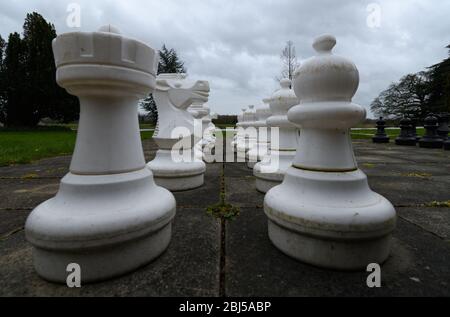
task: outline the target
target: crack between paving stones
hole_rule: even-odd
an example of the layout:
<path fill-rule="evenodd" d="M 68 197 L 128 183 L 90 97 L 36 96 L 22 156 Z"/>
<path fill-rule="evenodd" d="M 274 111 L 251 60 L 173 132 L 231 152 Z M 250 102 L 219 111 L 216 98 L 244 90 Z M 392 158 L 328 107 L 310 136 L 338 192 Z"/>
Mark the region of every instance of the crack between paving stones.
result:
<path fill-rule="evenodd" d="M 397 215 L 397 217 L 410 224 L 413 225 L 418 228 L 440 239 L 440 240 L 449 241 L 450 241 L 443 237 L 442 237 L 435 233 L 414 222 L 400 215 Z"/>

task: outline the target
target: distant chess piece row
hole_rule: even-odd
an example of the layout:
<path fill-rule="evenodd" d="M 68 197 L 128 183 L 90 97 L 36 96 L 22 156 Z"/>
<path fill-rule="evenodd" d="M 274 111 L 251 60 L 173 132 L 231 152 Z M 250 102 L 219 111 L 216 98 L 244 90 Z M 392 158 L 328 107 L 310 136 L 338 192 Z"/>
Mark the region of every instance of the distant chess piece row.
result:
<path fill-rule="evenodd" d="M 448 136 L 450 128 L 448 127 L 450 114 L 446 113 L 443 113 L 436 116 L 433 113 L 426 117 L 424 121 L 425 135 L 421 137 L 417 135 L 416 120 L 405 117 L 400 121 L 400 135 L 395 140 L 395 144 L 403 146 L 416 146 L 417 142 L 421 148 L 434 148 L 438 149 L 444 147 L 445 150 L 450 150 L 450 140 Z M 381 116 L 377 123 L 377 132 L 372 139 L 374 143 L 389 143 L 389 137 L 385 131 L 385 122 Z"/>

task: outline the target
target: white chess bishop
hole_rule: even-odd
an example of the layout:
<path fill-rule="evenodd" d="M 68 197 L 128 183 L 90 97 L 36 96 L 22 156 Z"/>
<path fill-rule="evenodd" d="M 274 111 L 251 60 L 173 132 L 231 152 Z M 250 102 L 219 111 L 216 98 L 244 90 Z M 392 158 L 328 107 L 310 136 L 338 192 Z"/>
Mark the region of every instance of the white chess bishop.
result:
<path fill-rule="evenodd" d="M 155 182 L 159 185 L 172 191 L 180 191 L 192 189 L 199 187 L 204 184 L 205 163 L 195 155 L 195 145 L 201 140 L 201 136 L 194 135 L 194 116 L 186 109 L 194 103 L 206 103 L 209 95 L 209 85 L 207 81 L 188 81 L 185 74 L 159 74 L 156 80 L 156 89 L 153 95 L 158 111 L 158 131 L 153 137 L 159 148 L 154 159 L 147 165 L 154 175 Z"/>
<path fill-rule="evenodd" d="M 369 263 L 381 263 L 386 260 L 390 252 L 391 235 L 396 223 L 396 213 L 390 202 L 370 189 L 366 175 L 358 168 L 353 152 L 349 129 L 363 120 L 367 116 L 364 108 L 352 102 L 352 98 L 356 92 L 359 84 L 359 74 L 355 65 L 349 60 L 332 54 L 332 50 L 336 43 L 336 39 L 328 34 L 315 39 L 313 46 L 317 54 L 303 63 L 296 71 L 294 77 L 294 89 L 301 103 L 289 110 L 288 117 L 290 121 L 302 127 L 297 154 L 291 167 L 287 170 L 283 183 L 271 189 L 265 196 L 264 209 L 268 219 L 268 228 L 269 236 L 274 245 L 287 254 L 307 263 L 326 268 L 348 270 L 365 269 Z"/>
<path fill-rule="evenodd" d="M 256 108 L 256 120 L 253 125 L 257 131 L 257 140 L 255 145 L 247 152 L 247 156 L 248 160 L 247 165 L 250 169 L 253 169 L 254 165 L 258 162 L 262 160 L 268 153 L 269 148 L 270 144 L 270 131 L 267 125 L 267 120 L 271 115 L 271 113 L 269 105 L 270 99 L 267 98 L 263 100 L 264 104 Z"/>
<path fill-rule="evenodd" d="M 65 268 L 74 262 L 80 266 L 82 283 L 104 280 L 131 271 L 153 260 L 167 248 L 171 238 L 171 223 L 175 214 L 176 204 L 173 195 L 165 189 L 155 185 L 151 171 L 146 168 L 138 124 L 138 100 L 146 97 L 155 88 L 155 76 L 158 62 L 157 51 L 139 41 L 120 35 L 119 30 L 107 25 L 96 32 L 75 32 L 59 35 L 53 42 L 53 50 L 57 68 L 57 83 L 80 100 L 80 117 L 76 143 L 69 172 L 62 180 L 57 195 L 34 209 L 28 218 L 25 227 L 26 238 L 33 246 L 34 266 L 39 275 L 50 281 L 65 283 L 68 273 Z"/>
<path fill-rule="evenodd" d="M 284 79 L 280 81 L 281 88 L 274 93 L 270 99 L 269 104 L 270 104 L 271 116 L 266 120 L 267 124 L 271 129 L 276 128 L 280 129 L 278 137 L 271 141 L 269 154 L 260 162 L 255 165 L 253 170 L 254 172 L 256 189 L 261 192 L 265 193 L 273 187 L 281 183 L 287 170 L 291 165 L 296 153 L 299 132 L 296 126 L 287 119 L 287 113 L 294 105 L 298 104 L 298 99 L 294 92 L 290 87 L 292 82 L 288 79 Z"/>

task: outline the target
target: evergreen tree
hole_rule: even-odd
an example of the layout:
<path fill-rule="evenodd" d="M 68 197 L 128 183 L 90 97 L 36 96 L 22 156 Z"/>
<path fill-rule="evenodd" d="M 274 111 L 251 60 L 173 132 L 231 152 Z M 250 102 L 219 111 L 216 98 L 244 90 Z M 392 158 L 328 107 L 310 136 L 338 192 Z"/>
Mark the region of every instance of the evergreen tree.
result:
<path fill-rule="evenodd" d="M 69 95 L 66 91 L 57 85 L 55 75 L 56 69 L 53 56 L 52 41 L 56 36 L 55 27 L 37 13 L 27 14 L 23 28 L 23 38 L 17 33 L 11 34 L 6 45 L 2 76 L 0 76 L 1 90 L 5 92 L 0 100 L 0 118 L 9 126 L 20 126 L 33 127 L 37 125 L 42 118 L 47 117 L 60 121 L 68 122 L 78 118 L 79 107 L 77 98 Z"/>
<path fill-rule="evenodd" d="M 435 113 L 442 112 L 450 112 L 450 56 L 439 64 L 434 65 L 430 67 L 430 76 L 431 78 L 429 90 L 430 90 L 429 107 L 430 111 Z M 449 49 L 449 56 L 450 54 L 450 44 L 445 48 Z"/>
<path fill-rule="evenodd" d="M 6 118 L 5 112 L 6 98 L 5 94 L 6 92 L 4 72 L 4 56 L 6 47 L 6 43 L 0 34 L 0 123 L 4 123 Z"/>
<path fill-rule="evenodd" d="M 168 49 L 164 44 L 159 52 L 160 59 L 158 67 L 158 74 L 165 73 L 185 73 L 186 69 L 183 62 L 179 59 L 176 51 L 173 49 Z M 153 98 L 152 93 L 148 97 L 140 102 L 141 107 L 145 110 L 149 112 L 148 116 L 153 123 L 156 123 L 158 118 L 156 104 Z"/>
<path fill-rule="evenodd" d="M 11 33 L 8 38 L 8 42 L 6 46 L 5 55 L 3 63 L 3 85 L 4 97 L 5 99 L 2 111 L 4 123 L 8 126 L 22 126 L 22 119 L 24 115 L 23 110 L 23 106 L 26 102 L 25 97 L 25 62 L 25 53 L 24 44 L 19 34 L 17 33 Z"/>

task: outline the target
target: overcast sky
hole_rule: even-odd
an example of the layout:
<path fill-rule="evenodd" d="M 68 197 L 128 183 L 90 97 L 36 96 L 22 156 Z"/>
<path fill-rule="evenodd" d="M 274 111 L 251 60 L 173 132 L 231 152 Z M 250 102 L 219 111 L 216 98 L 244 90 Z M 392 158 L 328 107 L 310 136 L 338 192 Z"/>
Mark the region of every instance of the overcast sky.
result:
<path fill-rule="evenodd" d="M 293 40 L 299 61 L 314 55 L 311 44 L 315 36 L 330 32 L 337 37 L 337 45 L 334 52 L 352 59 L 359 69 L 361 78 L 360 87 L 353 101 L 367 107 L 373 99 L 392 82 L 409 73 L 419 71 L 444 59 L 447 55 L 446 45 L 450 44 L 450 1 L 412 0 L 351 1 L 333 0 L 302 1 L 298 0 L 130 0 L 81 0 L 77 1 L 55 0 L 0 0 L 0 34 L 6 39 L 9 33 L 15 31 L 21 32 L 26 13 L 36 11 L 55 24 L 58 34 L 75 30 L 67 25 L 67 9 L 69 4 L 78 3 L 81 9 L 81 25 L 79 30 L 92 31 L 105 24 L 110 24 L 119 28 L 123 34 L 139 39 L 158 49 L 165 43 L 170 48 L 175 48 L 186 65 L 190 78 L 209 80 L 211 87 L 209 104 L 213 111 L 223 114 L 238 113 L 241 108 L 250 104 L 259 105 L 262 99 L 271 95 L 278 85 L 275 79 L 281 72 L 280 54 L 287 40 Z"/>

